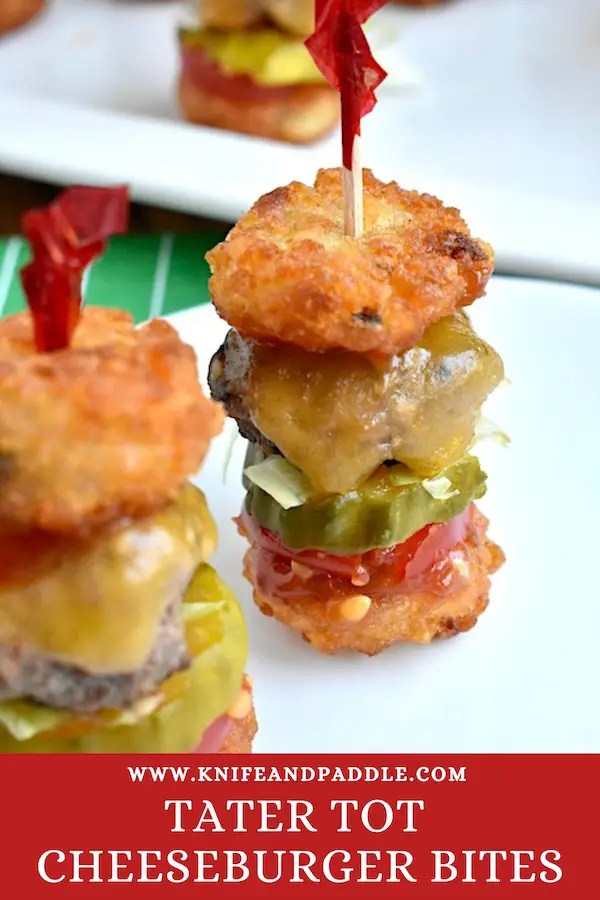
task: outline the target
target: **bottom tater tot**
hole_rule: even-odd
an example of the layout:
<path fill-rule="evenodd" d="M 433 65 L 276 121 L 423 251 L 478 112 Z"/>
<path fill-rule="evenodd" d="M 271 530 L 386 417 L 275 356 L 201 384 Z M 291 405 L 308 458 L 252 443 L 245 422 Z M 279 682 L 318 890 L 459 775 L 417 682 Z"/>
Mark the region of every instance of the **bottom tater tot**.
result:
<path fill-rule="evenodd" d="M 337 124 L 339 117 L 339 95 L 328 86 L 314 85 L 301 85 L 287 89 L 271 99 L 251 101 L 245 98 L 225 97 L 202 87 L 183 76 L 179 83 L 179 104 L 185 118 L 192 123 L 284 142 L 304 144 L 313 142 L 329 133 Z"/>
<path fill-rule="evenodd" d="M 253 702 L 253 695 L 252 680 L 248 675 L 244 675 L 242 687 L 238 697 L 227 714 L 232 723 L 220 752 L 224 754 L 229 753 L 243 754 L 252 752 L 252 743 L 258 728 Z"/>
<path fill-rule="evenodd" d="M 233 726 L 230 731 L 220 752 L 224 754 L 248 754 L 252 752 L 252 742 L 257 732 L 258 728 L 254 707 L 252 707 L 249 713 L 242 719 L 235 721 Z"/>
<path fill-rule="evenodd" d="M 201 741 L 194 752 L 200 754 L 214 753 L 227 754 L 243 754 L 252 752 L 252 742 L 258 730 L 258 726 L 253 703 L 252 681 L 248 675 L 244 675 L 241 689 L 232 706 L 206 729 Z"/>
<path fill-rule="evenodd" d="M 504 560 L 503 550 L 486 538 L 487 521 L 481 514 L 478 519 L 480 542 L 470 547 L 467 560 L 470 574 L 468 584 L 448 594 L 415 593 L 385 598 L 370 598 L 365 595 L 350 596 L 344 600 L 325 601 L 316 597 L 282 599 L 261 596 L 255 589 L 254 601 L 265 615 L 272 616 L 301 634 L 315 649 L 326 654 L 335 654 L 347 650 L 373 656 L 397 642 L 429 643 L 436 638 L 446 638 L 472 629 L 488 605 L 490 582 L 489 576 L 501 566 Z M 246 564 L 246 576 L 252 582 L 252 572 Z"/>

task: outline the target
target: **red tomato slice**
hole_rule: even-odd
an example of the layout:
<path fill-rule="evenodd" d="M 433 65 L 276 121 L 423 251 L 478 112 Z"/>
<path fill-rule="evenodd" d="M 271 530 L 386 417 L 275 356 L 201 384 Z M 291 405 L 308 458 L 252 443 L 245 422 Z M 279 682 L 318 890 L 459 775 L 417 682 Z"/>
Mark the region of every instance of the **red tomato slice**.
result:
<path fill-rule="evenodd" d="M 449 557 L 453 550 L 461 551 L 472 532 L 472 524 L 475 508 L 472 504 L 464 513 L 447 522 L 427 526 L 403 543 L 386 549 L 378 549 L 356 556 L 336 556 L 319 551 L 292 551 L 284 546 L 276 534 L 260 527 L 246 511 L 237 521 L 240 531 L 248 537 L 253 547 L 252 566 L 259 590 L 262 594 L 282 597 L 314 595 L 329 597 L 333 594 L 347 594 L 366 588 L 370 596 L 387 595 L 392 591 L 445 591 L 456 574 Z M 300 574 L 293 564 L 300 564 L 305 570 Z"/>
<path fill-rule="evenodd" d="M 218 63 L 209 57 L 203 49 L 182 43 L 181 47 L 182 59 L 182 77 L 206 92 L 237 102 L 258 103 L 272 101 L 286 97 L 293 89 L 288 86 L 276 87 L 259 85 L 250 77 L 246 75 L 233 75 L 223 70 Z"/>
<path fill-rule="evenodd" d="M 362 561 L 365 554 L 342 556 L 338 556 L 318 550 L 295 551 L 287 548 L 281 541 L 278 535 L 274 532 L 260 527 L 251 515 L 244 511 L 237 521 L 252 544 L 286 559 L 293 560 L 308 567 L 342 575 L 350 578 L 362 572 Z"/>
<path fill-rule="evenodd" d="M 221 716 L 214 721 L 206 730 L 199 745 L 194 752 L 199 753 L 219 753 L 232 727 L 232 719 L 227 716 Z"/>
<path fill-rule="evenodd" d="M 369 562 L 371 570 L 381 568 L 387 569 L 390 583 L 399 583 L 413 580 L 426 571 L 430 570 L 438 563 L 446 559 L 450 550 L 463 542 L 468 532 L 472 517 L 470 506 L 464 513 L 445 523 L 438 523 L 427 526 L 405 542 L 387 550 L 371 551 Z"/>

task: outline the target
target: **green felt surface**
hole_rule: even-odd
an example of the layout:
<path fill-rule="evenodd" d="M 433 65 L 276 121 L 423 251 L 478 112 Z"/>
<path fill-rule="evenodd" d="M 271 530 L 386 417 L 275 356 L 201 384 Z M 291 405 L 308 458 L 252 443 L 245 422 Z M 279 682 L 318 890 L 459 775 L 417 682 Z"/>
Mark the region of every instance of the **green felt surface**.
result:
<path fill-rule="evenodd" d="M 87 272 L 84 281 L 84 301 L 90 305 L 113 306 L 129 310 L 138 322 L 154 316 L 165 315 L 208 302 L 209 298 L 207 284 L 209 269 L 204 257 L 207 251 L 225 236 L 220 232 L 185 235 L 129 235 L 112 239 L 105 253 Z M 27 243 L 19 237 L 0 240 L 0 315 L 12 314 L 26 308 L 18 271 L 28 262 L 29 254 Z"/>

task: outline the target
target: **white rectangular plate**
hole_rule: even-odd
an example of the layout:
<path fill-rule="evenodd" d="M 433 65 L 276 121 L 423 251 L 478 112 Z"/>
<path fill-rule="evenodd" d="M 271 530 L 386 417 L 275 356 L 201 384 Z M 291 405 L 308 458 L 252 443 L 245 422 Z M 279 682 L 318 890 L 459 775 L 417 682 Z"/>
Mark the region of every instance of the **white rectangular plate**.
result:
<path fill-rule="evenodd" d="M 378 15 L 384 28 L 388 21 L 399 31 L 398 41 L 381 57 L 393 76 L 374 113 L 365 121 L 364 158 L 380 177 L 441 196 L 447 203 L 460 206 L 474 230 L 495 245 L 501 270 L 600 283 L 597 216 L 600 187 L 597 170 L 600 147 L 600 55 L 597 51 L 600 8 L 595 0 L 455 0 L 437 9 L 407 12 L 385 9 Z M 0 168 L 59 182 L 130 182 L 135 198 L 196 213 L 234 219 L 263 192 L 294 179 L 311 180 L 319 166 L 339 163 L 339 140 L 337 135 L 311 148 L 297 148 L 190 126 L 178 120 L 174 91 L 178 64 L 175 29 L 184 4 L 140 0 L 49 0 L 49 10 L 28 28 L 0 40 Z M 402 90 L 397 79 L 405 62 L 420 75 L 420 84 Z"/>
<path fill-rule="evenodd" d="M 257 610 L 241 568 L 246 545 L 231 519 L 240 512 L 244 494 L 241 479 L 246 442 L 237 441 L 226 477 L 224 473 L 234 422 L 213 443 L 199 478 L 219 527 L 219 548 L 211 562 L 240 598 L 248 621 L 251 648 L 248 669 L 255 681 L 255 702 L 260 728 L 255 750 L 267 752 L 376 752 L 417 753 L 600 752 L 598 689 L 600 674 L 597 628 L 597 516 L 600 494 L 596 472 L 600 427 L 596 412 L 600 381 L 596 360 L 600 315 L 600 290 L 515 279 L 494 278 L 487 297 L 469 309 L 474 327 L 501 354 L 512 385 L 496 390 L 485 410 L 511 437 L 510 448 L 483 444 L 477 452 L 488 475 L 488 493 L 478 505 L 490 520 L 490 536 L 506 551 L 506 564 L 492 578 L 489 607 L 471 632 L 429 645 L 397 645 L 370 659 L 358 655 L 322 656 L 296 634 Z M 204 384 L 211 356 L 222 341 L 228 328 L 209 305 L 171 317 L 184 339 L 195 347 Z"/>

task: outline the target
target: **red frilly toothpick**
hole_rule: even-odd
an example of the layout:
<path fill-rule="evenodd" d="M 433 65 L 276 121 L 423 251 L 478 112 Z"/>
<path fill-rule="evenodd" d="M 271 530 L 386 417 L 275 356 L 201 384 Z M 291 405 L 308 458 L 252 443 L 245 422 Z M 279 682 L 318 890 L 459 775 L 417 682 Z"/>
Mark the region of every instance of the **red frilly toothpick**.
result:
<path fill-rule="evenodd" d="M 315 0 L 315 32 L 305 43 L 318 68 L 327 80 L 341 95 L 342 127 L 342 143 L 345 232 L 358 237 L 362 231 L 362 170 L 360 162 L 361 119 L 371 111 L 376 103 L 375 91 L 387 74 L 373 57 L 362 27 L 371 15 L 385 5 L 386 0 Z"/>
<path fill-rule="evenodd" d="M 107 237 L 127 232 L 129 211 L 129 193 L 127 187 L 102 188 L 81 186 L 68 188 L 48 207 L 32 210 L 24 214 L 21 221 L 22 231 L 29 241 L 32 252 L 32 260 L 21 272 L 21 280 L 33 321 L 36 347 L 41 352 L 52 352 L 68 347 L 81 314 L 83 274 L 88 265 L 104 251 Z"/>

